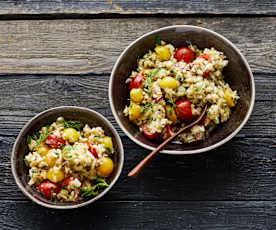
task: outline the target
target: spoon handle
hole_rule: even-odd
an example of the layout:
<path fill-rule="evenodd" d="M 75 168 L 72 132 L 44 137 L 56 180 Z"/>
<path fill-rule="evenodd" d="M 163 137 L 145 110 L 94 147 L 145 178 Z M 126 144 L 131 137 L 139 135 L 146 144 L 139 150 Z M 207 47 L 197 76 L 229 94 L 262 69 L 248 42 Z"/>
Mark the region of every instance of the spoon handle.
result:
<path fill-rule="evenodd" d="M 163 149 L 168 143 L 185 130 L 193 126 L 199 122 L 203 117 L 206 111 L 207 107 L 206 105 L 204 109 L 204 110 L 198 119 L 196 120 L 192 123 L 182 128 L 177 132 L 173 135 L 167 139 L 162 143 L 147 156 L 134 168 L 129 172 L 128 177 L 135 178 L 137 177 L 142 170 L 153 158 L 157 153 Z"/>

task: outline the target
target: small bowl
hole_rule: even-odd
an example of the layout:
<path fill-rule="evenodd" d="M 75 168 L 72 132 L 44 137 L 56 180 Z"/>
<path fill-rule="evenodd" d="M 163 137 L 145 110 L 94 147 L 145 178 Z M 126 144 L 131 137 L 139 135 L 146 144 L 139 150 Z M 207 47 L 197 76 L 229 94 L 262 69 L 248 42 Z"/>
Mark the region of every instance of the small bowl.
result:
<path fill-rule="evenodd" d="M 90 109 L 72 106 L 63 106 L 50 109 L 38 114 L 33 118 L 23 127 L 16 140 L 12 150 L 11 161 L 12 173 L 18 186 L 26 196 L 36 203 L 45 207 L 57 209 L 69 209 L 78 208 L 92 203 L 102 197 L 110 190 L 117 180 L 122 170 L 124 158 L 124 150 L 120 138 L 115 129 L 109 121 L 100 114 Z M 98 195 L 90 199 L 79 202 L 56 202 L 48 200 L 42 197 L 41 194 L 32 187 L 28 185 L 29 176 L 28 175 L 28 169 L 24 163 L 24 157 L 28 152 L 28 147 L 26 141 L 28 136 L 40 130 L 42 126 L 48 125 L 55 121 L 59 116 L 63 116 L 65 119 L 72 120 L 78 120 L 84 124 L 88 124 L 92 127 L 101 126 L 107 135 L 112 137 L 115 152 L 114 159 L 114 170 L 108 180 L 109 186 Z"/>
<path fill-rule="evenodd" d="M 133 70 L 137 69 L 137 59 L 142 57 L 149 50 L 155 48 L 155 41 L 157 37 L 167 42 L 172 44 L 176 47 L 183 46 L 187 40 L 202 49 L 213 47 L 220 51 L 224 52 L 229 61 L 228 66 L 223 70 L 226 77 L 226 82 L 230 84 L 231 88 L 238 91 L 240 98 L 237 104 L 233 109 L 229 120 L 221 125 L 206 138 L 203 142 L 190 144 L 168 144 L 162 153 L 173 154 L 193 154 L 208 151 L 217 147 L 227 142 L 237 134 L 245 124 L 249 118 L 253 109 L 255 97 L 255 87 L 253 75 L 246 60 L 236 46 L 223 36 L 217 33 L 207 29 L 199 27 L 186 25 L 178 25 L 166 27 L 153 31 L 142 36 L 130 44 L 123 52 L 118 59 L 113 68 L 109 85 L 109 100 L 114 117 L 121 128 L 129 138 L 139 145 L 147 149 L 154 150 L 161 142 L 152 141 L 148 139 L 139 131 L 138 127 L 131 122 L 124 116 L 123 111 L 128 102 L 129 94 L 128 85 L 124 83 Z"/>

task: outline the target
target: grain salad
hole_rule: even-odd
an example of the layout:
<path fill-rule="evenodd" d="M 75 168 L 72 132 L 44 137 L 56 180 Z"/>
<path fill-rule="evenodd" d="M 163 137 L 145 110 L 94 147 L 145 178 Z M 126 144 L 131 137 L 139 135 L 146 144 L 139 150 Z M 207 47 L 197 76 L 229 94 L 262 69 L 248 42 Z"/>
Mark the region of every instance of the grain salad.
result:
<path fill-rule="evenodd" d="M 66 121 L 63 117 L 59 117 L 54 123 L 46 127 L 42 127 L 38 133 L 34 134 L 27 139 L 29 152 L 24 159 L 25 163 L 29 169 L 29 175 L 30 179 L 28 185 L 35 187 L 47 199 L 60 201 L 73 202 L 79 201 L 87 197 L 94 196 L 100 193 L 105 188 L 109 186 L 106 180 L 110 175 L 114 168 L 114 164 L 112 158 L 114 152 L 113 147 L 112 138 L 105 135 L 104 130 L 100 127 L 95 127 L 91 128 L 88 124 L 84 125 L 77 121 Z"/>
<path fill-rule="evenodd" d="M 171 44 L 167 44 L 157 38 L 155 50 L 150 50 L 140 59 L 138 59 L 138 68 L 132 72 L 126 82 L 129 86 L 130 94 L 130 103 L 124 108 L 124 114 L 131 121 L 137 125 L 142 133 L 149 139 L 165 139 L 169 137 L 180 128 L 188 124 L 200 114 L 207 104 L 207 113 L 200 124 L 194 126 L 189 130 L 179 135 L 177 141 L 188 143 L 204 140 L 213 129 L 219 124 L 227 121 L 231 114 L 231 108 L 235 106 L 239 97 L 236 90 L 235 92 L 224 79 L 223 70 L 228 64 L 227 57 L 221 52 L 212 47 L 210 48 L 199 49 L 196 45 L 191 44 L 176 48 Z"/>

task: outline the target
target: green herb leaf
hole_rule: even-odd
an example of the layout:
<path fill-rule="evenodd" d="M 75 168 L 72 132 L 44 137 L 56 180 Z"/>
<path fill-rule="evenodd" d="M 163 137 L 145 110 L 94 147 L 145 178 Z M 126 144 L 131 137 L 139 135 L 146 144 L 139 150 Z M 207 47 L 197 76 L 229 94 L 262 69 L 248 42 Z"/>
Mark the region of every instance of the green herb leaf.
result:
<path fill-rule="evenodd" d="M 50 132 L 50 126 L 48 126 L 47 125 L 45 134 L 39 133 L 39 132 L 34 134 L 33 136 L 28 136 L 27 138 L 27 142 L 30 141 L 31 141 L 31 139 L 35 140 L 38 146 L 40 146 L 45 139 L 49 136 Z"/>
<path fill-rule="evenodd" d="M 28 136 L 27 139 L 27 144 L 30 144 L 32 140 L 31 136 Z"/>
<path fill-rule="evenodd" d="M 84 125 L 80 122 L 71 120 L 67 121 L 63 118 L 64 127 L 67 128 L 73 128 L 79 130 L 77 131 L 81 131 L 81 130 L 83 126 Z"/>
<path fill-rule="evenodd" d="M 158 37 L 156 37 L 155 43 L 158 45 L 162 45 L 162 42 L 160 38 Z"/>
<path fill-rule="evenodd" d="M 66 157 L 67 159 L 71 159 L 72 157 L 72 155 L 67 155 Z"/>
<path fill-rule="evenodd" d="M 106 147 L 106 150 L 111 153 L 112 151 L 110 147 Z"/>
<path fill-rule="evenodd" d="M 201 85 L 194 89 L 194 90 L 198 92 L 199 91 L 200 91 L 203 86 L 203 84 Z"/>
<path fill-rule="evenodd" d="M 24 161 L 27 166 L 28 162 L 26 158 L 24 158 Z"/>
<path fill-rule="evenodd" d="M 97 195 L 105 188 L 109 186 L 105 180 L 101 178 L 97 178 L 99 179 L 96 179 L 96 184 L 93 186 L 89 188 L 77 188 L 83 192 L 81 196 L 84 197 L 96 196 Z"/>
<path fill-rule="evenodd" d="M 63 153 L 72 151 L 73 149 L 73 147 L 69 146 L 62 149 L 62 151 Z"/>
<path fill-rule="evenodd" d="M 142 113 L 146 113 L 149 109 L 151 109 L 154 103 L 153 101 L 151 102 L 150 102 L 143 106 L 143 108 Z"/>
<path fill-rule="evenodd" d="M 171 104 L 171 108 L 169 110 L 170 115 L 172 115 L 173 111 L 176 107 L 176 105 L 172 99 L 168 99 L 167 102 L 167 103 Z"/>
<path fill-rule="evenodd" d="M 54 194 L 54 190 L 52 190 L 51 193 L 51 201 L 55 201 L 56 200 Z"/>

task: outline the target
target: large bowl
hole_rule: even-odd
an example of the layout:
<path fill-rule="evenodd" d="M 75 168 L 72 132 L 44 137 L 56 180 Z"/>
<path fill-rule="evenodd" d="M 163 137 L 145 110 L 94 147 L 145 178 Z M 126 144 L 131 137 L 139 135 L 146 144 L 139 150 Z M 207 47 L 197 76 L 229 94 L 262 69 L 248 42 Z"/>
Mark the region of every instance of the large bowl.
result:
<path fill-rule="evenodd" d="M 255 88 L 253 75 L 246 60 L 236 46 L 223 36 L 217 33 L 207 29 L 199 27 L 186 25 L 178 25 L 166 27 L 153 31 L 142 36 L 130 44 L 123 52 L 118 59 L 113 68 L 109 85 L 109 100 L 113 114 L 117 122 L 126 135 L 139 145 L 150 150 L 152 150 L 157 147 L 159 143 L 148 139 L 139 131 L 138 127 L 131 122 L 124 116 L 123 111 L 128 102 L 129 94 L 128 85 L 124 83 L 133 70 L 137 69 L 137 59 L 140 58 L 150 49 L 152 50 L 155 46 L 155 40 L 158 37 L 167 42 L 172 44 L 176 47 L 183 46 L 187 40 L 202 49 L 213 47 L 220 51 L 224 52 L 229 61 L 229 65 L 225 68 L 224 73 L 226 77 L 226 82 L 230 84 L 231 88 L 238 91 L 240 98 L 237 104 L 233 109 L 230 119 L 221 125 L 214 131 L 210 135 L 207 139 L 202 142 L 193 144 L 170 144 L 161 152 L 169 154 L 193 154 L 208 151 L 217 147 L 225 143 L 235 136 L 240 131 L 247 121 L 253 109 L 255 97 Z"/>
<path fill-rule="evenodd" d="M 111 123 L 100 114 L 92 110 L 84 108 L 72 106 L 61 106 L 63 107 L 58 107 L 47 110 L 37 115 L 28 122 L 22 129 L 17 138 L 13 147 L 11 158 L 12 173 L 18 186 L 26 196 L 36 203 L 45 207 L 59 209 L 67 209 L 78 208 L 89 204 L 99 199 L 109 191 L 118 179 L 123 167 L 124 155 L 123 147 L 119 136 Z M 69 202 L 57 202 L 48 200 L 42 197 L 41 194 L 32 187 L 28 185 L 29 178 L 28 173 L 28 169 L 24 163 L 24 157 L 28 152 L 27 137 L 40 130 L 44 126 L 51 124 L 60 116 L 62 116 L 67 120 L 76 120 L 81 122 L 84 124 L 88 124 L 92 127 L 99 126 L 103 128 L 106 134 L 112 138 L 114 149 L 114 162 L 115 166 L 113 172 L 108 180 L 109 186 L 97 196 L 77 203 L 75 202 L 67 203 Z"/>

